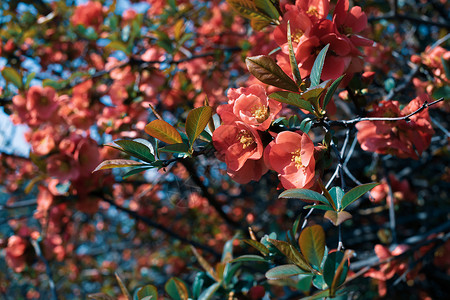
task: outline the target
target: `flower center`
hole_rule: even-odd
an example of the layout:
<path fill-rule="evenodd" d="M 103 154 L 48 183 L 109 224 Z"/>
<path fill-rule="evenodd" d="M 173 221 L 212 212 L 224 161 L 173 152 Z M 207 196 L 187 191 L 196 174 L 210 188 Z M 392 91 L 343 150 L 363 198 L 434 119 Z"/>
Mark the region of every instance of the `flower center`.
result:
<path fill-rule="evenodd" d="M 291 156 L 291 161 L 295 163 L 295 167 L 296 165 L 297 169 L 299 169 L 303 167 L 304 167 L 302 163 L 301 157 L 300 152 L 301 154 L 301 149 L 299 149 L 291 153 L 292 157 Z"/>
<path fill-rule="evenodd" d="M 304 32 L 300 29 L 296 29 L 291 35 L 292 41 L 296 43 L 299 43 L 302 36 L 303 36 Z"/>
<path fill-rule="evenodd" d="M 306 13 L 311 16 L 313 16 L 318 17 L 319 15 L 317 7 L 313 6 L 311 6 Z"/>
<path fill-rule="evenodd" d="M 242 130 L 238 133 L 237 137 L 238 141 L 242 144 L 243 149 L 245 149 L 250 146 L 254 143 L 254 140 L 251 134 L 251 133 L 246 130 Z"/>
<path fill-rule="evenodd" d="M 264 122 L 268 117 L 269 116 L 269 112 L 267 107 L 263 106 L 258 106 L 254 108 L 252 114 L 255 119 L 260 123 Z"/>
<path fill-rule="evenodd" d="M 49 103 L 49 99 L 47 97 L 43 96 L 42 96 L 40 100 L 40 104 L 44 106 L 45 106 Z"/>

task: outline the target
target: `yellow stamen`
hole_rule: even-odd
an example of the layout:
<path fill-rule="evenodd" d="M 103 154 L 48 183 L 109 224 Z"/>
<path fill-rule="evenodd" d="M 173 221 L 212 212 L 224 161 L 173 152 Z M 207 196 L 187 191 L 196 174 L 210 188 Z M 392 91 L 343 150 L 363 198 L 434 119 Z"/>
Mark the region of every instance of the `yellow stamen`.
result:
<path fill-rule="evenodd" d="M 263 106 L 256 106 L 253 110 L 252 116 L 260 123 L 264 122 L 269 116 L 269 112 L 267 107 Z"/>
<path fill-rule="evenodd" d="M 295 167 L 296 165 L 297 169 L 304 167 L 302 163 L 301 156 L 300 157 L 301 149 L 299 149 L 291 153 L 292 156 L 291 161 L 294 162 L 295 162 Z"/>
<path fill-rule="evenodd" d="M 317 17 L 319 16 L 318 9 L 316 7 L 312 6 L 308 9 L 307 14 L 309 15 Z"/>
<path fill-rule="evenodd" d="M 304 32 L 300 29 L 296 29 L 291 35 L 292 42 L 299 43 L 302 36 L 303 36 Z"/>
<path fill-rule="evenodd" d="M 238 141 L 242 144 L 243 149 L 245 149 L 250 146 L 254 143 L 254 140 L 250 132 L 249 132 L 245 130 L 241 130 L 238 134 L 237 137 Z"/>

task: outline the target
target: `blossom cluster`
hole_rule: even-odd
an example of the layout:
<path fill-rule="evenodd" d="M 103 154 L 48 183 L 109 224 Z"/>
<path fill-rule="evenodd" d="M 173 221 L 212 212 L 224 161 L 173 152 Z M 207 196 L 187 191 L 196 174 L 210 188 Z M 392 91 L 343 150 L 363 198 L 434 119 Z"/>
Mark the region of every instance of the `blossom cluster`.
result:
<path fill-rule="evenodd" d="M 313 66 L 316 57 L 322 48 L 329 44 L 329 51 L 324 63 L 321 80 L 335 79 L 343 74 L 347 74 L 347 80 L 350 80 L 354 73 L 363 71 L 363 54 L 358 48 L 374 45 L 372 41 L 358 35 L 367 28 L 367 16 L 358 5 L 349 9 L 349 0 L 338 0 L 331 19 L 327 18 L 330 10 L 330 0 L 297 0 L 295 4 L 285 4 L 283 8 L 285 12 L 280 24 L 273 33 L 273 37 L 283 51 L 276 56 L 281 66 L 289 74 L 290 68 L 288 55 L 287 26 L 289 21 L 291 37 L 296 59 L 299 66 L 300 74 L 303 78 L 309 75 Z"/>
<path fill-rule="evenodd" d="M 248 88 L 230 89 L 228 93 L 229 103 L 218 107 L 217 112 L 224 123 L 213 132 L 213 144 L 217 151 L 217 157 L 226 163 L 228 174 L 236 181 L 240 183 L 246 183 L 252 180 L 258 181 L 269 169 L 276 171 L 284 188 L 310 188 L 314 182 L 315 170 L 314 145 L 308 135 L 302 132 L 292 132 L 286 131 L 277 134 L 269 130 L 270 125 L 282 108 L 281 104 L 272 99 L 269 99 L 262 85 L 252 85 Z"/>

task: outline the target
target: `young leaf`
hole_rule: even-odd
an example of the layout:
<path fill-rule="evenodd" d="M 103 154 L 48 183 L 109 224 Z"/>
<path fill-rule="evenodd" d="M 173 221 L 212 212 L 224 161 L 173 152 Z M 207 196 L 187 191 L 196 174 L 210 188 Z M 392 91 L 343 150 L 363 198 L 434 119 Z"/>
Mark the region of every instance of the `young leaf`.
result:
<path fill-rule="evenodd" d="M 322 261 L 325 249 L 325 233 L 323 229 L 320 225 L 312 225 L 314 226 L 307 227 L 301 232 L 299 240 L 299 245 L 302 253 L 308 262 L 313 266 L 319 269 Z"/>
<path fill-rule="evenodd" d="M 155 168 L 155 166 L 150 166 L 146 167 L 143 167 L 135 168 L 131 170 L 121 177 L 124 179 L 125 179 L 131 176 L 142 172 L 152 168 Z"/>
<path fill-rule="evenodd" d="M 331 100 L 334 93 L 345 75 L 342 75 L 333 82 L 327 91 L 327 92 L 325 95 L 323 103 L 323 110 L 326 110 L 327 105 L 328 105 Z"/>
<path fill-rule="evenodd" d="M 312 271 L 312 269 L 302 254 L 292 245 L 287 242 L 282 241 L 273 239 L 268 240 L 282 253 L 293 263 L 300 267 L 304 271 L 308 272 Z"/>
<path fill-rule="evenodd" d="M 199 300 L 207 300 L 211 299 L 214 294 L 219 288 L 221 284 L 221 282 L 217 282 L 213 284 L 204 291 L 201 294 L 198 299 Z"/>
<path fill-rule="evenodd" d="M 296 84 L 276 63 L 273 59 L 268 56 L 264 55 L 259 55 L 261 56 L 247 57 L 246 60 L 247 67 L 251 74 L 255 76 L 259 80 L 264 83 L 283 89 L 298 92 L 298 88 Z"/>
<path fill-rule="evenodd" d="M 187 135 L 189 139 L 189 143 L 191 147 L 197 138 L 203 131 L 207 125 L 212 115 L 212 108 L 208 106 L 199 107 L 194 109 L 190 111 L 187 117 L 185 127 Z"/>
<path fill-rule="evenodd" d="M 148 166 L 148 164 L 141 163 L 133 160 L 121 159 L 117 159 L 113 160 L 108 160 L 104 161 L 97 166 L 92 172 L 92 173 L 97 171 L 99 170 L 115 168 L 129 167 L 140 166 Z"/>
<path fill-rule="evenodd" d="M 279 198 L 291 198 L 303 200 L 314 201 L 318 201 L 327 205 L 330 205 L 329 201 L 322 195 L 314 191 L 306 189 L 291 189 L 283 192 L 279 195 Z"/>
<path fill-rule="evenodd" d="M 311 83 L 311 87 L 317 86 L 319 85 L 323 67 L 327 51 L 329 47 L 328 43 L 319 53 L 313 65 L 310 76 Z"/>
<path fill-rule="evenodd" d="M 324 217 L 329 220 L 333 223 L 333 225 L 337 226 L 344 222 L 345 221 L 352 218 L 352 215 L 349 213 L 345 211 L 335 212 L 337 211 L 326 211 Z"/>
<path fill-rule="evenodd" d="M 312 107 L 311 103 L 308 102 L 302 99 L 302 97 L 298 94 L 290 92 L 282 91 L 278 92 L 270 93 L 269 98 L 276 100 L 280 102 L 292 105 L 308 111 L 308 112 L 313 113 L 314 111 L 313 107 Z"/>
<path fill-rule="evenodd" d="M 311 128 L 312 126 L 312 119 L 308 118 L 306 118 L 301 122 L 300 126 L 300 130 L 307 134 Z"/>
<path fill-rule="evenodd" d="M 165 285 L 165 290 L 170 297 L 174 300 L 186 300 L 189 298 L 189 294 L 185 283 L 181 280 L 175 277 L 173 277 L 169 279 Z"/>
<path fill-rule="evenodd" d="M 289 264 L 285 265 L 281 265 L 271 269 L 265 273 L 266 278 L 270 280 L 284 279 L 287 278 L 304 273 L 304 271 L 297 266 L 293 264 Z"/>
<path fill-rule="evenodd" d="M 193 246 L 191 246 L 191 248 L 194 254 L 202 267 L 214 280 L 218 281 L 218 278 L 216 273 L 213 267 L 201 256 Z"/>
<path fill-rule="evenodd" d="M 127 153 L 146 162 L 150 163 L 154 161 L 156 159 L 155 158 L 148 146 L 138 142 L 130 140 L 120 140 L 113 142 L 116 144 L 120 146 Z"/>
<path fill-rule="evenodd" d="M 182 143 L 182 139 L 180 134 L 179 133 L 173 126 L 166 122 L 162 120 L 155 120 L 146 125 L 145 130 L 146 133 L 168 144 Z"/>
<path fill-rule="evenodd" d="M 253 1 L 243 0 L 227 0 L 228 4 L 237 12 L 244 17 L 249 19 L 253 21 L 256 21 L 265 23 L 266 25 L 270 24 L 271 19 L 267 16 L 260 12 L 258 10 L 254 2 Z M 257 30 L 259 29 L 254 28 Z M 253 23 L 252 26 L 253 28 Z"/>
<path fill-rule="evenodd" d="M 300 74 L 297 61 L 296 60 L 294 51 L 292 43 L 292 38 L 291 34 L 290 21 L 288 21 L 287 26 L 287 37 L 289 49 L 289 55 L 290 63 L 294 79 L 298 87 L 302 82 L 301 76 Z"/>
<path fill-rule="evenodd" d="M 201 290 L 205 281 L 204 276 L 204 272 L 198 272 L 195 277 L 192 287 L 193 299 L 198 299 L 200 295 Z"/>
<path fill-rule="evenodd" d="M 154 300 L 158 299 L 158 294 L 157 289 L 155 286 L 151 285 L 147 285 L 145 286 L 140 288 L 137 292 L 137 294 L 138 300 L 142 300 L 147 297 L 151 297 L 150 299 Z"/>
<path fill-rule="evenodd" d="M 243 241 L 256 249 L 261 252 L 264 256 L 268 255 L 270 251 L 269 250 L 266 246 L 259 242 L 251 239 L 245 239 Z"/>
<path fill-rule="evenodd" d="M 341 205 L 343 210 L 344 209 L 355 201 L 367 192 L 371 190 L 371 189 L 376 186 L 380 184 L 378 183 L 367 183 L 369 184 L 364 184 L 356 187 L 352 189 L 343 196 Z"/>
<path fill-rule="evenodd" d="M 23 84 L 22 83 L 22 79 L 18 72 L 14 69 L 10 67 L 4 67 L 1 73 L 6 81 L 8 81 L 14 84 L 16 87 L 21 88 Z"/>
<path fill-rule="evenodd" d="M 118 282 L 123 295 L 129 300 L 132 300 L 132 298 L 129 292 L 117 272 L 116 271 L 115 275 Z"/>

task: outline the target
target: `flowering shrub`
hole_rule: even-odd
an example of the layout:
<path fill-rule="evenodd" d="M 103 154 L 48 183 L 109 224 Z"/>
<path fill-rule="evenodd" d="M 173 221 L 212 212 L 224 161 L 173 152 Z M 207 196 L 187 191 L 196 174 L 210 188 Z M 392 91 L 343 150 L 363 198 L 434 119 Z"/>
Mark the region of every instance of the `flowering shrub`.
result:
<path fill-rule="evenodd" d="M 94 0 L 86 1 L 0 1 L 0 107 L 0 293 L 8 298 L 47 299 L 265 299 L 372 298 L 383 297 L 395 299 L 412 294 L 420 298 L 448 298 L 445 275 L 448 271 L 450 172 L 448 109 L 449 81 L 448 18 L 449 4 L 442 1 L 392 1 L 392 7 L 376 1 L 361 2 L 318 0 L 111 1 Z M 20 137 L 29 145 L 16 145 Z"/>

